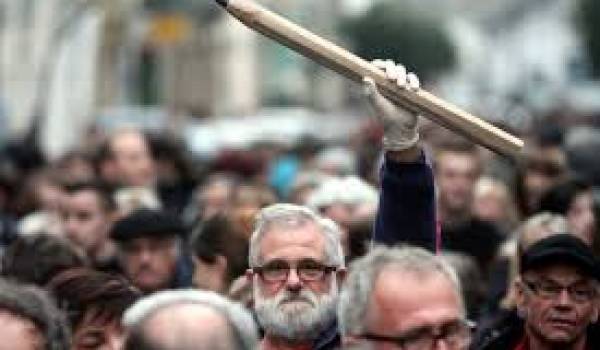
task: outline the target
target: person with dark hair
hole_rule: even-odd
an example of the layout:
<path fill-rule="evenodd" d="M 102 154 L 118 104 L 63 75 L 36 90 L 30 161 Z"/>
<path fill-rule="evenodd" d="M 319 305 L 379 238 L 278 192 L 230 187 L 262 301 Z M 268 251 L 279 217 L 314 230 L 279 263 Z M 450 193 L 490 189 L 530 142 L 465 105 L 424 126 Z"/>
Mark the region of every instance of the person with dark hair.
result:
<path fill-rule="evenodd" d="M 13 201 L 14 212 L 18 219 L 18 229 L 19 233 L 29 234 L 31 233 L 46 232 L 57 235 L 62 234 L 62 229 L 58 211 L 61 198 L 63 194 L 62 190 L 62 186 L 58 172 L 48 168 L 44 168 L 23 176 L 22 181 L 19 185 Z"/>
<path fill-rule="evenodd" d="M 14 194 L 16 187 L 16 172 L 12 168 L 0 151 L 0 257 L 3 255 L 4 251 L 16 237 L 17 233 L 17 223 L 15 218 L 11 212 L 11 204 L 14 199 Z"/>
<path fill-rule="evenodd" d="M 372 236 L 372 229 L 374 222 L 370 219 L 366 218 L 364 219 L 355 220 L 348 226 L 348 252 L 346 258 L 347 265 L 356 259 L 368 253 Z"/>
<path fill-rule="evenodd" d="M 203 182 L 194 190 L 194 199 L 188 206 L 185 213 L 186 221 L 193 222 L 200 220 L 205 220 L 218 213 L 224 212 L 228 210 L 232 207 L 234 198 L 239 181 L 234 175 L 227 173 L 214 173 L 205 178 Z"/>
<path fill-rule="evenodd" d="M 65 193 L 60 210 L 63 225 L 66 237 L 78 248 L 85 253 L 92 263 L 100 269 L 116 269 L 114 243 L 109 238 L 109 233 L 116 216 L 116 203 L 108 186 L 95 182 L 82 182 L 68 185 L 64 187 Z"/>
<path fill-rule="evenodd" d="M 95 179 L 95 172 L 90 155 L 85 152 L 78 150 L 72 150 L 62 156 L 52 164 L 54 169 L 60 174 L 61 181 L 62 183 L 71 184 L 92 181 Z"/>
<path fill-rule="evenodd" d="M 142 208 L 135 210 L 115 223 L 111 231 L 111 238 L 117 242 L 117 252 L 119 264 L 125 276 L 137 287 L 145 293 L 151 293 L 161 290 L 175 288 L 183 288 L 191 286 L 192 274 L 192 263 L 184 244 L 187 234 L 187 230 L 180 218 L 161 210 L 147 209 Z"/>
<path fill-rule="evenodd" d="M 593 245 L 596 239 L 597 221 L 594 211 L 594 202 L 592 188 L 591 184 L 579 178 L 570 178 L 550 188 L 540 199 L 539 208 L 540 212 L 548 212 L 565 216 L 569 226 L 569 231 L 577 236 L 588 244 Z"/>
<path fill-rule="evenodd" d="M 4 252 L 7 248 L 17 237 L 17 233 L 16 222 L 11 218 L 7 215 L 0 213 L 0 257 L 4 256 Z"/>
<path fill-rule="evenodd" d="M 66 315 L 73 332 L 71 350 L 101 349 L 106 350 L 121 350 L 124 337 L 121 319 L 126 309 L 133 305 L 137 299 L 141 297 L 141 292 L 122 277 L 85 268 L 75 268 L 66 270 L 57 275 L 45 286 L 55 297 L 59 306 Z"/>
<path fill-rule="evenodd" d="M 454 225 L 466 221 L 472 217 L 471 207 L 474 194 L 475 183 L 481 175 L 483 168 L 483 160 L 480 151 L 474 144 L 462 139 L 449 138 L 440 144 L 436 149 L 434 163 L 434 167 L 436 183 L 439 187 L 438 202 L 438 212 L 443 225 Z"/>
<path fill-rule="evenodd" d="M 539 149 L 535 149 L 532 153 L 525 156 L 523 161 L 517 170 L 515 189 L 515 197 L 521 217 L 528 217 L 537 212 L 539 207 L 539 201 L 542 195 L 550 188 L 564 179 L 567 173 L 567 166 L 563 157 L 556 155 L 545 155 Z"/>
<path fill-rule="evenodd" d="M 452 267 L 459 279 L 467 317 L 470 320 L 477 320 L 481 315 L 481 305 L 484 303 L 486 294 L 486 282 L 483 278 L 481 271 L 474 258 L 465 254 L 453 252 L 444 252 L 439 256 L 442 260 Z"/>
<path fill-rule="evenodd" d="M 483 272 L 487 274 L 503 238 L 498 227 L 491 222 L 485 221 L 476 217 L 473 210 L 473 203 L 475 186 L 482 173 L 482 164 L 483 160 L 479 149 L 472 143 L 459 139 L 452 139 L 440 145 L 439 149 L 436 153 L 434 165 L 434 175 L 438 191 L 438 197 L 437 206 L 441 228 L 442 246 L 444 250 L 452 251 L 466 254 L 476 259 Z"/>
<path fill-rule="evenodd" d="M 5 280 L 0 279 L 0 344 L 2 349 L 21 350 L 70 350 L 69 344 L 70 334 L 69 329 L 63 315 L 59 310 L 45 291 L 36 287 L 16 284 Z"/>
<path fill-rule="evenodd" d="M 96 167 L 102 180 L 115 185 L 124 186 L 136 186 L 152 188 L 156 185 L 156 167 L 151 153 L 150 146 L 147 136 L 141 131 L 136 129 L 121 129 L 110 136 L 100 148 L 96 160 Z"/>
<path fill-rule="evenodd" d="M 30 235 L 20 235 L 8 248 L 2 258 L 2 264 L 1 268 L 2 276 L 11 279 L 24 283 L 28 283 L 43 286 L 55 275 L 65 269 L 76 267 L 81 267 L 87 264 L 86 259 L 82 256 L 70 245 L 68 241 L 61 237 L 47 234 L 34 234 Z"/>
<path fill-rule="evenodd" d="M 227 216 L 218 214 L 199 224 L 192 234 L 191 243 L 194 265 L 194 283 L 197 287 L 220 293 L 226 293 L 234 280 L 244 274 L 248 266 L 248 242 L 243 234 Z"/>
<path fill-rule="evenodd" d="M 173 135 L 162 133 L 154 133 L 149 135 L 148 139 L 153 156 L 155 160 L 157 180 L 157 191 L 165 209 L 177 214 L 181 214 L 184 210 L 191 199 L 196 185 L 196 180 L 193 175 L 192 167 L 184 143 Z"/>

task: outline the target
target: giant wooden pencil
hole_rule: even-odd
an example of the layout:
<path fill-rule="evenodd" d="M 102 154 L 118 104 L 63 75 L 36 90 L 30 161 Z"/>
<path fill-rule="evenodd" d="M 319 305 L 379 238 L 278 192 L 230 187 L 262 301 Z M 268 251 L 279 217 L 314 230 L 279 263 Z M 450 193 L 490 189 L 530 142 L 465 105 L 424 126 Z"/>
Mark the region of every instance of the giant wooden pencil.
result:
<path fill-rule="evenodd" d="M 388 80 L 380 69 L 363 59 L 261 6 L 251 0 L 217 0 L 227 11 L 247 26 L 314 60 L 354 81 L 360 82 L 366 76 L 371 77 L 377 84 L 382 94 L 396 104 L 403 107 L 420 113 L 431 120 L 452 130 L 475 142 L 503 155 L 516 157 L 520 155 L 523 145 L 523 141 L 500 129 L 421 89 L 417 91 L 408 91 L 397 86 Z"/>

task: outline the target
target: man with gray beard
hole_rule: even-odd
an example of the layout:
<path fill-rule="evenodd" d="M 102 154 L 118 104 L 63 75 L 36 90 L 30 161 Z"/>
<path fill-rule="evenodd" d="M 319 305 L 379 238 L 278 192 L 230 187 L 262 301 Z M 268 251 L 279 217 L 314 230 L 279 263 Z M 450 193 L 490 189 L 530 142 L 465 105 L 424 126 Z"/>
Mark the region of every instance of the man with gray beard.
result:
<path fill-rule="evenodd" d="M 271 299 L 262 298 L 259 292 L 255 292 L 254 295 L 256 301 L 255 308 L 260 319 L 265 328 L 271 329 L 276 333 L 287 339 L 295 339 L 299 338 L 314 339 L 334 321 L 336 301 L 337 301 L 338 289 L 336 279 L 332 279 L 329 292 L 320 295 L 306 290 L 284 290 Z"/>
<path fill-rule="evenodd" d="M 261 344 L 261 350 L 298 350 L 302 349 L 319 350 L 338 349 L 340 342 L 335 313 L 338 296 L 338 288 L 344 280 L 346 273 L 339 228 L 330 219 L 325 219 L 304 207 L 287 204 L 277 204 L 263 209 L 259 214 L 250 243 L 249 269 L 247 275 L 253 286 L 255 313 L 265 334 Z M 394 106 L 379 93 L 373 80 L 366 78 L 364 82 L 365 93 L 384 132 L 383 146 L 385 153 L 385 161 L 382 168 L 380 201 L 372 239 L 380 244 L 393 245 L 402 242 L 433 250 L 435 246 L 435 204 L 432 172 L 418 143 L 418 117 L 412 112 L 403 110 Z M 375 61 L 375 66 L 381 68 L 389 80 L 408 90 L 419 90 L 418 78 L 400 65 L 396 66 L 392 61 Z"/>
<path fill-rule="evenodd" d="M 265 334 L 261 344 L 262 350 L 279 349 L 330 349 L 340 343 L 335 319 L 338 294 L 338 287 L 346 274 L 338 227 L 331 220 L 320 217 L 307 208 L 290 204 L 276 204 L 265 208 L 259 213 L 254 232 L 251 239 L 248 276 L 253 283 L 254 305 L 256 315 Z"/>

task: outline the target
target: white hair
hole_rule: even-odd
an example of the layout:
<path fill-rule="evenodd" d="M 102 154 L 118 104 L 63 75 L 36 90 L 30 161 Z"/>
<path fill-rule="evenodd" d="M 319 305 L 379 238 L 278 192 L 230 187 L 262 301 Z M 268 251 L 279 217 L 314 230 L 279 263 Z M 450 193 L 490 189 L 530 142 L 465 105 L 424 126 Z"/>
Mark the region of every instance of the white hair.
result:
<path fill-rule="evenodd" d="M 115 192 L 114 197 L 118 210 L 125 215 L 126 214 L 141 208 L 156 209 L 162 209 L 162 204 L 156 192 L 150 188 L 135 186 L 128 187 L 125 187 L 120 189 Z"/>
<path fill-rule="evenodd" d="M 138 301 L 126 311 L 123 317 L 123 325 L 129 329 L 139 329 L 148 320 L 159 311 L 170 306 L 191 304 L 207 306 L 223 316 L 228 322 L 236 339 L 235 340 L 242 350 L 254 350 L 258 340 L 257 336 L 258 332 L 253 318 L 249 312 L 241 305 L 231 301 L 220 295 L 213 292 L 188 289 L 189 290 L 169 290 L 155 293 Z"/>
<path fill-rule="evenodd" d="M 315 160 L 318 169 L 323 170 L 327 170 L 332 169 L 336 174 L 345 175 L 355 173 L 357 161 L 355 152 L 345 147 L 330 147 L 321 151 L 316 155 Z"/>
<path fill-rule="evenodd" d="M 329 292 L 322 294 L 315 293 L 307 289 L 303 289 L 297 292 L 289 292 L 285 288 L 273 297 L 265 297 L 261 286 L 253 287 L 254 303 L 254 310 L 259 323 L 268 335 L 292 343 L 317 339 L 335 321 L 337 303 L 339 295 L 337 280 L 332 277 Z M 301 300 L 310 303 L 313 307 L 296 307 L 292 309 L 289 306 L 289 301 L 297 301 Z M 288 304 L 288 308 L 281 308 L 284 303 Z"/>
<path fill-rule="evenodd" d="M 391 265 L 405 272 L 414 273 L 420 276 L 425 276 L 438 274 L 445 277 L 450 281 L 461 304 L 461 313 L 466 314 L 459 279 L 453 268 L 441 258 L 421 248 L 405 246 L 392 248 L 380 246 L 376 246 L 366 255 L 353 262 L 348 276 L 340 294 L 338 306 L 338 319 L 341 335 L 359 334 L 364 331 L 366 317 L 371 296 L 377 279 L 382 270 Z"/>
<path fill-rule="evenodd" d="M 263 208 L 258 214 L 255 223 L 255 227 L 250 240 L 249 255 L 249 266 L 251 267 L 260 265 L 260 243 L 265 235 L 274 225 L 283 228 L 295 228 L 300 227 L 309 223 L 314 223 L 319 227 L 325 239 L 325 258 L 328 264 L 339 267 L 345 267 L 343 250 L 341 244 L 341 233 L 337 224 L 330 219 L 322 217 L 307 207 L 293 204 L 279 203 Z"/>
<path fill-rule="evenodd" d="M 530 217 L 521 224 L 518 234 L 518 241 L 519 249 L 523 251 L 537 241 L 531 239 L 532 233 L 539 233 L 533 237 L 539 239 L 547 236 L 559 233 L 569 233 L 569 223 L 564 215 L 547 212 L 540 212 Z"/>
<path fill-rule="evenodd" d="M 332 177 L 322 182 L 312 193 L 308 198 L 306 205 L 314 210 L 319 210 L 334 204 L 339 203 L 350 205 L 372 204 L 375 205 L 378 203 L 379 196 L 376 188 L 358 177 L 354 176 L 348 176 L 344 177 Z"/>

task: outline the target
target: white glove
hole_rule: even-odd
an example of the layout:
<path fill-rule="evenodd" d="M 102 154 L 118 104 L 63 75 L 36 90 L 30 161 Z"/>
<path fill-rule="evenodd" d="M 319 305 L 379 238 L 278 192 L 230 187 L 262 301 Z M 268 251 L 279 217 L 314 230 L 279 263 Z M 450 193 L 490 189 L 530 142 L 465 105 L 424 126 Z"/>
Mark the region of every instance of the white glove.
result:
<path fill-rule="evenodd" d="M 417 131 L 418 115 L 410 111 L 398 107 L 392 103 L 380 94 L 374 81 L 368 77 L 363 78 L 364 92 L 375 112 L 376 117 L 383 127 L 384 131 L 383 144 L 384 150 L 389 151 L 399 151 L 407 149 L 417 143 L 419 136 Z M 388 79 L 405 89 L 415 91 L 420 88 L 420 83 L 416 75 L 412 73 L 408 73 L 403 65 L 396 65 L 392 60 L 376 60 L 371 62 L 377 67 L 382 69 Z"/>

